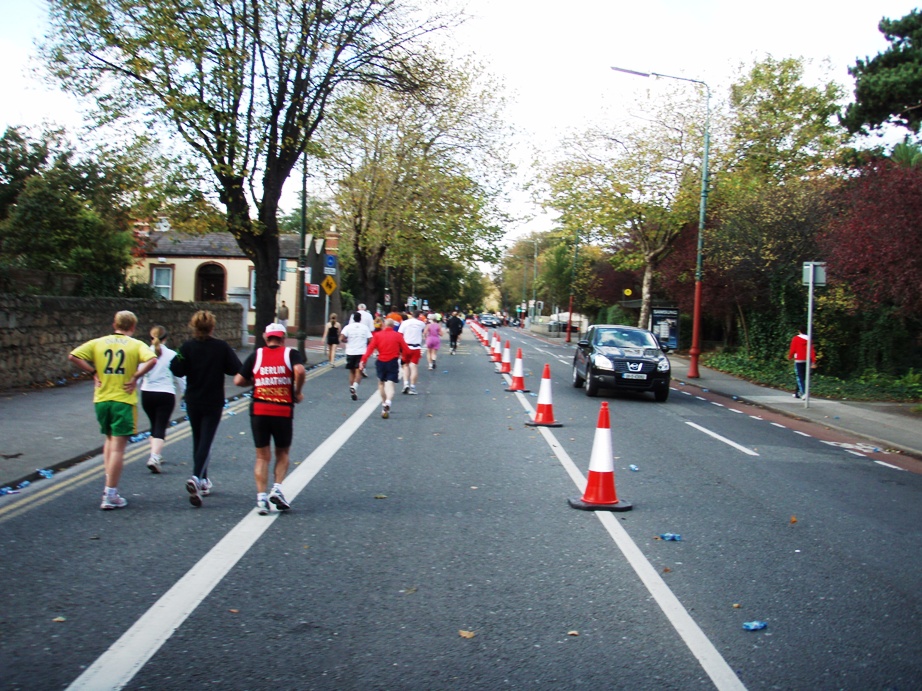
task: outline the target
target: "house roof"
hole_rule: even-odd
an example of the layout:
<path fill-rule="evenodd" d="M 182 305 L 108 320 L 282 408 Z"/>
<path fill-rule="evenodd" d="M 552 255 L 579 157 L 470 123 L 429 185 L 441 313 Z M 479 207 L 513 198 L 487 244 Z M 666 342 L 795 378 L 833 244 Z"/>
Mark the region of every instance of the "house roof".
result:
<path fill-rule="evenodd" d="M 148 256 L 195 257 L 247 258 L 233 237 L 229 232 L 212 233 L 197 235 L 167 231 L 150 233 L 145 251 Z M 291 234 L 280 234 L 279 241 L 281 258 L 297 260 L 299 253 L 300 236 Z"/>

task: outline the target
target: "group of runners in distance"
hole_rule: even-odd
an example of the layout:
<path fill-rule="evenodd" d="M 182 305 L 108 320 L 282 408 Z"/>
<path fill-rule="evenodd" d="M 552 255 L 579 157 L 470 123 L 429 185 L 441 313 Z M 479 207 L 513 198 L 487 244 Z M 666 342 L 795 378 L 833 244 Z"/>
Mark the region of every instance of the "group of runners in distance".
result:
<path fill-rule="evenodd" d="M 289 467 L 289 450 L 292 442 L 294 406 L 304 400 L 302 391 L 306 376 L 305 364 L 298 349 L 284 346 L 288 328 L 282 323 L 269 324 L 264 331 L 265 347 L 257 348 L 241 363 L 231 345 L 213 335 L 217 323 L 214 314 L 206 310 L 196 311 L 189 323 L 193 336 L 174 351 L 167 344 L 170 335 L 162 325 L 153 325 L 149 331 L 150 343 L 134 338 L 139 320 L 127 309 L 115 314 L 112 334 L 91 340 L 72 350 L 68 358 L 76 367 L 94 376 L 94 409 L 105 443 L 103 449 L 105 485 L 100 508 L 107 511 L 126 507 L 128 502 L 118 491 L 128 439 L 136 433 L 138 399 L 150 420 L 150 453 L 146 467 L 154 474 L 161 473 L 166 432 L 178 395 L 183 396 L 192 436 L 193 475 L 184 484 L 191 505 L 198 508 L 214 488 L 208 472 L 212 445 L 225 407 L 225 376 L 233 376 L 236 386 L 254 386 L 250 405 L 251 427 L 256 453 L 254 473 L 257 513 L 267 515 L 273 507 L 280 512 L 291 508 L 281 489 Z M 337 322 L 335 313 L 325 327 L 322 338 L 329 363 L 333 366 L 338 344 L 344 343 L 351 399 L 358 400 L 357 390 L 369 358 L 377 353 L 376 368 L 383 419 L 389 417 L 396 386 L 403 375 L 403 394 L 415 395 L 422 348 L 426 347 L 428 368 L 435 370 L 443 334 L 441 314 L 401 314 L 393 312 L 384 317 L 373 316 L 360 304 L 344 327 Z M 465 322 L 456 310 L 445 322 L 452 356 L 455 352 Z M 268 487 L 273 443 L 276 449 L 272 485 Z"/>

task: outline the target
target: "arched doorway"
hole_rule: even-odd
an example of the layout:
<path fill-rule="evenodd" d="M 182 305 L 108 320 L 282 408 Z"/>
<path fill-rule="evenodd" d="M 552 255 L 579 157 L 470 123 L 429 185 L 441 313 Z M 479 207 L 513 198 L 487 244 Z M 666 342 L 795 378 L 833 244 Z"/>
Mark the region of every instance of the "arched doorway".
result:
<path fill-rule="evenodd" d="M 196 276 L 196 301 L 208 301 L 221 302 L 226 301 L 226 273 L 224 267 L 218 264 L 212 263 L 200 265 L 197 271 Z"/>

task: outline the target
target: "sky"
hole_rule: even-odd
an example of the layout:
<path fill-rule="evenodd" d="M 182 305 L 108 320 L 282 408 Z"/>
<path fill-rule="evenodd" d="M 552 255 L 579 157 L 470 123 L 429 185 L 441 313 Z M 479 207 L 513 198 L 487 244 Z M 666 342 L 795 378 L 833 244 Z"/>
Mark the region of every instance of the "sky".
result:
<path fill-rule="evenodd" d="M 604 118 L 628 103 L 651 81 L 610 71 L 612 66 L 702 80 L 719 96 L 740 73 L 740 66 L 765 57 L 805 57 L 813 65 L 807 77 L 818 79 L 824 74 L 839 81 L 851 95 L 854 83 L 846 70 L 859 58 L 872 57 L 889 46 L 877 27 L 881 17 L 900 18 L 918 6 L 905 0 L 778 0 L 761 3 L 720 0 L 575 0 L 551 3 L 544 0 L 469 0 L 465 6 L 470 19 L 452 33 L 449 41 L 459 51 L 475 53 L 505 86 L 509 104 L 505 117 L 517 129 L 516 158 L 526 170 L 534 149 L 550 150 L 561 136 Z M 81 122 L 76 101 L 44 83 L 29 71 L 36 66 L 34 41 L 43 34 L 46 9 L 44 0 L 1 0 L 0 59 L 5 68 L 0 73 L 0 130 L 12 125 L 59 124 L 75 131 Z M 514 194 L 510 211 L 523 219 L 507 230 L 513 236 L 549 228 L 553 221 L 531 207 L 525 195 Z M 291 196 L 299 185 L 289 183 Z"/>

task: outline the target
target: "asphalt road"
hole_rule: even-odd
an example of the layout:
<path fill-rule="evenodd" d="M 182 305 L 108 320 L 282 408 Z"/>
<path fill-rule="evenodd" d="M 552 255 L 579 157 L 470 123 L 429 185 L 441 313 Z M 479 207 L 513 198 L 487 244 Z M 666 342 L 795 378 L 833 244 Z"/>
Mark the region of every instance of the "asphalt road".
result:
<path fill-rule="evenodd" d="M 131 448 L 121 487 L 130 507 L 114 512 L 98 511 L 101 470 L 98 458 L 62 473 L 0 512 L 0 688 L 261 689 L 494 689 L 498 688 L 731 689 L 915 688 L 922 677 L 919 584 L 922 476 L 885 467 L 849 452 L 847 437 L 717 398 L 674 391 L 666 404 L 648 396 L 587 396 L 570 385 L 569 350 L 508 330 L 514 348 L 522 347 L 530 394 L 507 394 L 484 349 L 466 334 L 459 355 L 441 354 L 438 370 L 420 372 L 419 397 L 397 395 L 390 420 L 381 419 L 371 379 L 361 385 L 359 402 L 349 400 L 343 368 L 312 370 L 296 420 L 293 467 L 286 484 L 293 511 L 264 517 L 255 515 L 251 439 L 244 400 L 232 405 L 218 432 L 211 469 L 216 490 L 201 509 L 190 508 L 183 484 L 189 473 L 190 440 L 184 424 L 170 430 L 162 476 L 146 472 L 144 444 Z M 568 507 L 589 467 L 601 400 L 610 405 L 617 493 L 635 508 L 622 514 L 581 512 Z M 545 362 L 551 365 L 553 406 L 560 428 L 527 427 Z M 744 631 L 743 622 L 768 621 L 762 631 Z M 658 539 L 666 532 L 681 534 L 680 542 Z"/>

